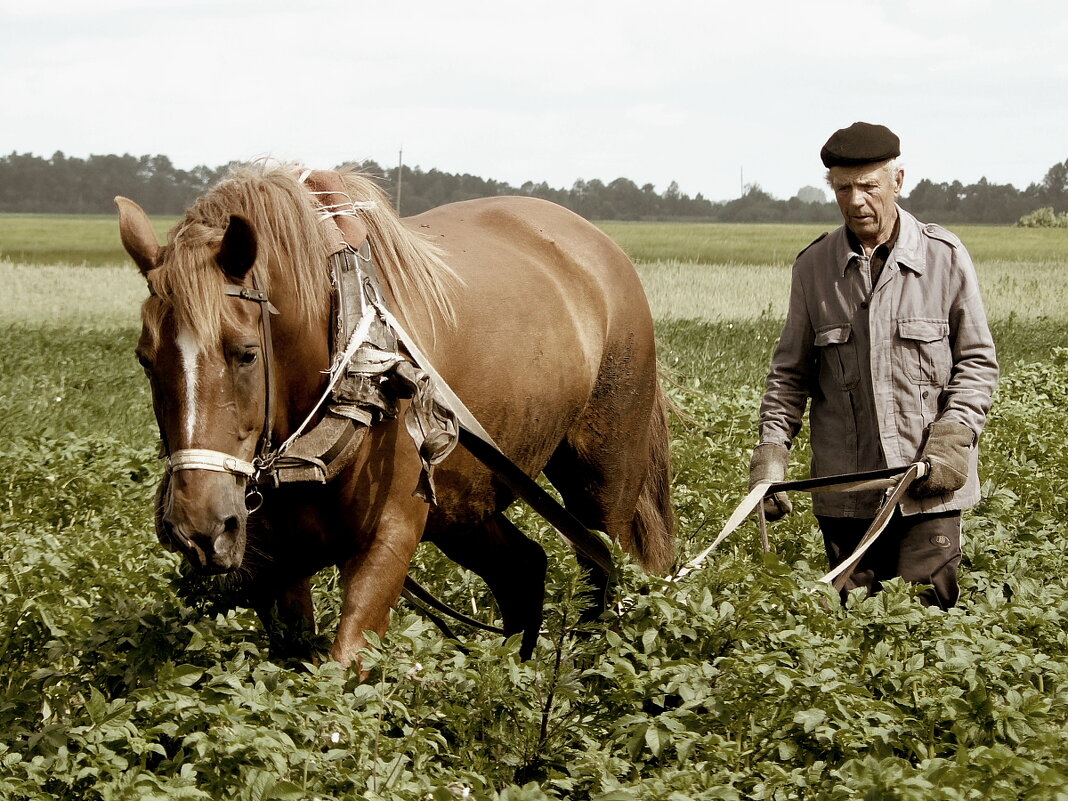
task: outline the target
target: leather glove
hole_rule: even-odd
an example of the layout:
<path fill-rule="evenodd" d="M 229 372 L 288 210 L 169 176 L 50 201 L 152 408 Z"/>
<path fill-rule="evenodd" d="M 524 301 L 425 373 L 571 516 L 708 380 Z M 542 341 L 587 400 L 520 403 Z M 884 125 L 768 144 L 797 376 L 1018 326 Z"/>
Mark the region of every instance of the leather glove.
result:
<path fill-rule="evenodd" d="M 765 481 L 778 482 L 784 480 L 789 460 L 789 450 L 780 444 L 765 443 L 757 446 L 754 450 L 750 464 L 749 487 L 750 491 L 757 483 Z M 793 511 L 793 505 L 785 492 L 778 492 L 763 500 L 764 515 L 768 521 L 778 520 Z"/>
<path fill-rule="evenodd" d="M 936 421 L 929 426 L 927 441 L 919 458 L 929 464 L 929 474 L 912 486 L 912 494 L 917 497 L 929 497 L 953 492 L 962 488 L 968 480 L 970 464 L 970 452 L 975 438 L 971 429 L 962 423 L 947 421 Z"/>

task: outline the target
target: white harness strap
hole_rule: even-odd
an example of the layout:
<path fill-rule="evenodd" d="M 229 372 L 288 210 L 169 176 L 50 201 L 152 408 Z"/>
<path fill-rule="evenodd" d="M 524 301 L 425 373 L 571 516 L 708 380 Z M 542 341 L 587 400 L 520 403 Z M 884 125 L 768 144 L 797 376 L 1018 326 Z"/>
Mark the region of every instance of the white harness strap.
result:
<path fill-rule="evenodd" d="M 230 473 L 251 478 L 255 475 L 256 469 L 251 463 L 226 453 L 205 449 L 182 449 L 167 457 L 167 470 L 172 473 L 184 470 L 205 470 L 215 472 Z"/>

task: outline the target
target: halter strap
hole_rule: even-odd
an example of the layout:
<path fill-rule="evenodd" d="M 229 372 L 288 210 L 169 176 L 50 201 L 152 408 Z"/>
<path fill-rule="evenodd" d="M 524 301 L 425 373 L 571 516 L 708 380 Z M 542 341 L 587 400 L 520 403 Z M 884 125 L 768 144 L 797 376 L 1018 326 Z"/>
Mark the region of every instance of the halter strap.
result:
<path fill-rule="evenodd" d="M 167 457 L 167 470 L 172 473 L 187 470 L 205 470 L 215 472 L 232 473 L 250 478 L 255 474 L 256 470 L 253 464 L 228 454 L 208 449 L 182 449 Z"/>
<path fill-rule="evenodd" d="M 226 284 L 224 287 L 224 294 L 231 296 L 262 303 L 266 305 L 267 310 L 272 314 L 279 314 L 278 309 L 271 304 L 269 300 L 266 292 L 256 287 L 249 287 L 233 284 Z M 257 284 L 254 274 L 254 284 Z"/>
<path fill-rule="evenodd" d="M 251 301 L 261 304 L 261 330 L 264 352 L 265 396 L 265 417 L 263 430 L 257 448 L 257 457 L 264 457 L 271 450 L 271 441 L 270 437 L 273 420 L 272 400 L 273 396 L 273 338 L 271 334 L 270 317 L 279 313 L 277 308 L 271 303 L 266 292 L 260 288 L 255 269 L 252 273 L 252 287 L 230 284 L 224 285 L 224 293 L 229 296 Z"/>

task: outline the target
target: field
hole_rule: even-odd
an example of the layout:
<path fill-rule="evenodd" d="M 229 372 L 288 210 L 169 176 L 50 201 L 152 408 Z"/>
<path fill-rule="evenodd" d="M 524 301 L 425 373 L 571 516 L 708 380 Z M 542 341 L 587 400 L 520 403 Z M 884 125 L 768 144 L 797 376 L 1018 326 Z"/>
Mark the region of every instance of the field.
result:
<path fill-rule="evenodd" d="M 1004 372 L 982 448 L 983 501 L 967 514 L 961 605 L 947 614 L 918 606 L 913 588 L 894 582 L 875 599 L 852 598 L 847 609 L 814 585 L 823 565 L 822 548 L 804 497 L 793 515 L 771 527 L 773 554 L 764 556 L 749 522 L 696 574 L 675 585 L 623 568 L 618 617 L 578 633 L 574 622 L 581 577 L 556 536 L 522 507 L 513 518 L 551 552 L 547 631 L 532 662 L 519 662 L 516 644 L 465 630 L 461 648 L 402 602 L 389 632 L 368 656 L 373 671 L 365 684 L 330 663 L 296 669 L 267 660 L 265 639 L 252 613 L 228 608 L 155 542 L 149 507 L 160 468 L 148 389 L 132 356 L 143 284 L 134 267 L 122 263 L 113 218 L 0 217 L 0 799 L 412 799 L 599 799 L 603 801 L 713 799 L 1068 799 L 1068 557 L 1066 553 L 1068 462 L 1068 232 L 996 228 L 958 228 L 976 260 Z M 660 351 L 681 416 L 674 421 L 674 497 L 684 558 L 706 546 L 743 493 L 764 374 L 781 324 L 791 259 L 821 230 L 804 226 L 690 226 L 616 223 L 603 226 L 636 258 L 658 320 Z M 481 584 L 425 546 L 412 572 L 445 600 L 491 619 L 494 609 Z M 329 635 L 337 616 L 335 576 L 323 573 L 316 586 L 321 628 Z M 805 475 L 804 441 L 792 475 Z"/>

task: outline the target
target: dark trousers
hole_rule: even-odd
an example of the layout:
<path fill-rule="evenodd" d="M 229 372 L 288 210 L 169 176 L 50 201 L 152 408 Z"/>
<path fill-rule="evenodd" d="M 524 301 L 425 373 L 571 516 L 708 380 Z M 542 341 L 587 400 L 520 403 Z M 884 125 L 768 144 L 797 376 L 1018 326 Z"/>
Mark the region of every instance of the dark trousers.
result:
<path fill-rule="evenodd" d="M 957 572 L 961 559 L 961 515 L 960 511 L 904 516 L 897 510 L 884 531 L 866 552 L 843 587 L 843 599 L 853 588 L 866 587 L 871 595 L 879 590 L 883 581 L 899 576 L 910 582 L 929 585 L 919 596 L 923 603 L 947 609 L 955 605 L 959 595 Z M 871 519 L 817 516 L 831 569 L 847 559 L 871 524 Z"/>

